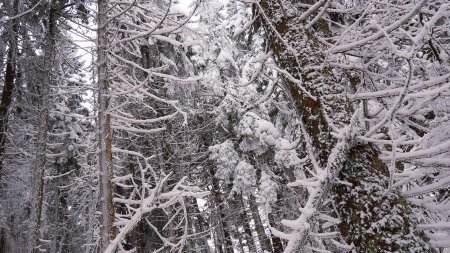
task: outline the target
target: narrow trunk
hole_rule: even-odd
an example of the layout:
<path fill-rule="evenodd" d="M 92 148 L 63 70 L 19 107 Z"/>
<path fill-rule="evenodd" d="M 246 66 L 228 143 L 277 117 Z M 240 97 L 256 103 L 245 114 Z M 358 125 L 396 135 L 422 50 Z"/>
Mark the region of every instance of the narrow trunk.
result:
<path fill-rule="evenodd" d="M 46 36 L 45 35 L 44 66 L 44 81 L 41 85 L 40 90 L 39 120 L 37 142 L 35 178 L 37 182 L 37 186 L 35 208 L 35 217 L 34 238 L 32 252 L 35 253 L 39 253 L 40 251 L 41 222 L 44 196 L 44 177 L 47 159 L 46 160 L 47 142 L 48 121 L 49 107 L 49 91 L 51 86 L 53 86 L 53 72 L 52 74 L 55 54 L 55 29 L 57 14 L 57 10 L 55 4 L 55 0 L 52 0 L 49 4 L 49 12 Z"/>
<path fill-rule="evenodd" d="M 67 212 L 68 208 L 67 201 L 67 193 L 64 187 L 70 180 L 65 180 L 65 177 L 60 177 L 53 179 L 55 183 L 51 186 L 54 188 L 55 194 L 54 214 L 55 216 L 53 221 L 53 228 L 48 234 L 49 237 L 52 238 L 52 247 L 50 252 L 62 252 L 61 249 L 64 248 L 64 238 L 66 238 L 67 226 Z M 59 164 L 55 164 L 56 176 L 61 175 L 69 171 L 71 167 L 73 168 L 74 159 L 69 159 L 69 161 L 63 165 Z"/>
<path fill-rule="evenodd" d="M 216 205 L 218 214 L 219 224 L 218 228 L 222 228 L 223 235 L 224 238 L 219 238 L 220 245 L 219 249 L 215 249 L 221 251 L 223 246 L 223 252 L 226 253 L 233 252 L 233 246 L 231 237 L 229 229 L 231 229 L 228 224 L 224 208 L 224 203 L 221 192 L 220 193 L 219 180 L 215 176 L 215 172 L 212 166 L 210 170 L 210 175 L 212 179 L 212 186 L 211 195 L 213 196 L 215 205 Z"/>
<path fill-rule="evenodd" d="M 110 103 L 110 97 L 107 60 L 107 49 L 108 45 L 107 34 L 107 23 L 108 17 L 107 15 L 108 5 L 106 0 L 98 0 L 98 38 L 97 51 L 98 57 L 97 61 L 98 71 L 98 105 L 99 103 L 98 114 L 99 144 L 99 177 L 100 197 L 102 222 L 101 220 L 100 246 L 103 252 L 107 248 L 110 242 L 115 236 L 115 232 L 113 225 L 115 214 L 113 199 L 113 186 L 111 181 L 113 174 L 112 151 L 112 138 L 111 117 L 108 111 Z"/>
<path fill-rule="evenodd" d="M 136 252 L 139 253 L 145 253 L 145 225 L 146 225 L 144 220 L 141 220 L 136 227 L 136 232 L 135 230 L 136 236 Z"/>
<path fill-rule="evenodd" d="M 167 248 L 164 248 L 165 244 L 163 240 L 159 237 L 157 233 L 164 237 L 167 237 L 163 230 L 167 223 L 168 218 L 164 210 L 160 208 L 155 208 L 149 215 L 149 221 L 153 225 L 155 229 L 149 227 L 149 231 L 150 232 L 146 233 L 147 238 L 146 245 L 146 250 L 152 252 L 163 249 L 167 250 Z M 156 229 L 157 231 L 154 230 Z"/>
<path fill-rule="evenodd" d="M 238 238 L 239 245 L 240 251 L 242 253 L 246 252 L 245 251 L 243 240 L 242 236 L 240 236 L 240 231 L 239 233 L 238 227 L 233 227 L 234 229 L 234 234 L 236 238 Z M 231 252 L 234 252 L 234 248 L 233 251 Z"/>
<path fill-rule="evenodd" d="M 282 242 L 280 238 L 272 234 L 271 239 L 272 242 L 273 252 L 283 252 L 284 248 Z M 272 227 L 274 227 L 276 223 L 275 220 L 275 215 L 272 211 L 272 213 L 269 213 L 268 216 L 269 222 Z"/>
<path fill-rule="evenodd" d="M 12 99 L 12 95 L 14 87 L 14 81 L 16 74 L 17 38 L 18 30 L 18 19 L 11 20 L 12 26 L 12 31 L 8 34 L 10 37 L 7 56 L 6 63 L 5 62 L 6 67 L 2 96 L 0 104 L 0 183 L 2 178 L 3 172 L 3 164 L 5 147 L 6 139 L 6 135 L 8 123 L 8 113 Z M 17 15 L 18 11 L 18 7 L 19 1 L 15 0 L 13 6 L 13 15 Z"/>
<path fill-rule="evenodd" d="M 4 233 L 3 228 L 0 232 L 1 232 L 0 237 L 0 253 L 4 253 L 8 252 L 6 250 L 6 243 L 7 243 L 5 231 Z"/>
<path fill-rule="evenodd" d="M 220 218 L 217 211 L 217 203 L 215 201 L 215 197 L 213 201 L 216 210 L 214 213 L 213 211 L 212 217 L 215 219 L 211 219 L 213 224 L 214 225 L 210 225 L 210 229 L 213 229 L 212 235 L 213 233 L 214 244 L 215 252 L 222 253 L 224 253 L 222 246 L 223 244 L 222 228 Z"/>
<path fill-rule="evenodd" d="M 261 248 L 263 251 L 272 252 L 272 248 L 270 244 L 270 241 L 265 231 L 263 224 L 258 208 L 255 197 L 254 196 L 250 196 L 248 202 L 249 204 L 252 217 L 255 223 L 255 229 L 257 233 L 259 242 L 260 242 Z"/>
<path fill-rule="evenodd" d="M 8 124 L 8 113 L 12 99 L 12 92 L 13 92 L 16 73 L 16 65 L 17 43 L 17 36 L 18 30 L 17 19 L 12 21 L 12 33 L 9 34 L 10 37 L 8 51 L 5 63 L 6 67 L 4 79 L 3 90 L 0 105 L 0 196 L 4 195 L 2 189 L 4 185 L 2 181 L 3 173 L 3 162 L 5 153 L 6 135 Z M 4 228 L 0 228 L 0 253 L 6 253 L 7 249 L 6 250 L 7 237 L 6 232 Z M 13 7 L 13 15 L 17 15 L 18 11 L 18 0 L 15 0 Z"/>
<path fill-rule="evenodd" d="M 241 198 L 239 202 L 240 202 L 242 210 L 240 212 L 240 219 L 242 223 L 240 224 L 242 225 L 244 229 L 246 242 L 246 246 L 248 247 L 249 252 L 257 252 L 256 247 L 253 236 L 252 231 L 250 225 L 250 220 L 246 210 L 246 207 L 243 199 Z"/>
<path fill-rule="evenodd" d="M 5 147 L 6 139 L 6 135 L 8 123 L 8 113 L 9 109 L 12 99 L 12 94 L 14 86 L 14 81 L 16 69 L 15 62 L 15 55 L 16 51 L 15 40 L 12 39 L 8 51 L 6 63 L 6 68 L 3 88 L 2 97 L 0 105 L 0 180 L 2 179 L 3 171 L 3 164 Z"/>
<path fill-rule="evenodd" d="M 219 212 L 222 225 L 223 232 L 224 238 L 224 253 L 232 253 L 233 251 L 233 245 L 231 236 L 230 232 L 231 226 L 228 224 L 227 219 L 225 212 L 225 210 L 223 206 L 223 202 L 221 202 L 221 203 L 219 206 Z"/>
<path fill-rule="evenodd" d="M 60 229 L 61 226 L 60 221 L 62 217 L 63 216 L 62 211 L 64 207 L 61 207 L 62 194 L 61 190 L 60 185 L 61 178 L 57 178 L 55 184 L 50 186 L 55 188 L 55 209 L 54 214 L 55 216 L 53 221 L 54 225 L 53 226 L 53 230 L 50 235 L 52 238 L 52 243 L 50 251 L 56 253 L 59 247 L 59 244 L 63 233 Z M 55 165 L 56 169 L 56 176 L 61 174 L 61 170 L 60 165 L 56 164 L 58 165 Z M 46 186 L 49 187 L 49 185 Z"/>

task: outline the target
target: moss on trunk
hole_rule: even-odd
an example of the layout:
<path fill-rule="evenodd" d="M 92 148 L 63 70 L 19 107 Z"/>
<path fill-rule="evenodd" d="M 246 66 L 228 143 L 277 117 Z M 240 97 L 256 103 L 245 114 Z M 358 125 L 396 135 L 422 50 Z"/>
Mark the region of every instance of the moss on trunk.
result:
<path fill-rule="evenodd" d="M 304 21 L 298 18 L 303 11 L 301 7 L 296 5 L 298 1 L 290 0 L 282 0 L 276 1 L 262 0 L 260 5 L 263 12 L 260 16 L 267 35 L 268 44 L 273 52 L 278 66 L 287 72 L 299 81 L 285 78 L 286 89 L 290 96 L 310 138 L 320 166 L 327 166 L 331 151 L 338 141 L 331 134 L 330 124 L 336 127 L 343 127 L 349 123 L 351 116 L 354 112 L 352 105 L 346 98 L 346 87 L 349 81 L 339 76 L 339 69 L 332 69 L 323 65 L 325 48 L 317 39 L 316 34 L 325 36 L 330 32 L 325 21 L 319 22 L 309 30 L 303 30 Z M 378 158 L 379 151 L 372 144 L 358 144 L 351 139 L 347 148 L 341 151 L 341 159 L 333 166 L 329 168 L 332 174 L 337 174 L 340 180 L 350 182 L 352 185 L 331 183 L 330 191 L 324 191 L 325 197 L 334 199 L 341 222 L 338 228 L 345 241 L 349 244 L 354 244 L 357 252 L 426 252 L 431 251 L 426 243 L 427 239 L 425 235 L 414 230 L 416 222 L 408 202 L 395 189 L 387 193 L 389 177 L 387 168 Z M 329 178 L 330 182 L 336 178 Z"/>

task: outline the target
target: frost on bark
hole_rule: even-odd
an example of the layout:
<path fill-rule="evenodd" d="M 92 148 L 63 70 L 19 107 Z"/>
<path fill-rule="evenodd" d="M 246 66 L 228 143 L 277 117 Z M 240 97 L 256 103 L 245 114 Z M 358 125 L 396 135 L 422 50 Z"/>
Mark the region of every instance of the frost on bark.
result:
<path fill-rule="evenodd" d="M 310 171 L 316 171 L 319 184 L 310 196 L 299 220 L 284 223 L 291 228 L 291 236 L 283 237 L 289 241 L 286 251 L 293 252 L 302 252 L 305 245 L 316 246 L 311 238 L 311 233 L 323 233 L 331 231 L 322 228 L 317 215 L 322 212 L 326 213 L 331 202 L 326 200 L 333 198 L 340 222 L 338 228 L 343 240 L 349 245 L 353 244 L 358 252 L 403 251 L 416 251 L 425 252 L 429 250 L 425 236 L 414 231 L 416 222 L 405 199 L 395 189 L 386 194 L 389 177 L 387 167 L 378 159 L 379 152 L 373 144 L 359 144 L 353 139 L 354 131 L 360 131 L 351 125 L 352 116 L 355 112 L 351 104 L 346 98 L 346 81 L 337 76 L 338 70 L 323 65 L 325 48 L 317 38 L 317 34 L 330 35 L 330 29 L 325 21 L 320 20 L 309 29 L 305 29 L 306 22 L 302 16 L 306 12 L 297 1 L 265 1 L 258 4 L 262 22 L 266 32 L 269 44 L 279 68 L 289 73 L 284 80 L 287 90 L 295 105 L 303 132 L 303 137 L 306 142 L 304 146 L 308 153 Z M 339 141 L 332 134 L 332 129 L 342 129 L 345 137 Z M 337 183 L 336 176 L 342 181 L 351 183 L 349 185 Z M 319 12 L 318 8 L 312 12 L 315 16 Z M 307 4 L 316 4 L 314 0 Z M 328 1 L 320 1 L 324 4 Z"/>
<path fill-rule="evenodd" d="M 107 48 L 108 44 L 107 35 L 107 25 L 108 17 L 107 13 L 108 7 L 106 0 L 98 0 L 98 26 L 97 43 L 98 85 L 98 110 L 99 148 L 99 182 L 100 192 L 101 214 L 101 224 L 100 243 L 102 251 L 106 249 L 111 241 L 115 236 L 113 225 L 115 213 L 112 196 L 113 187 L 112 186 L 113 167 L 112 160 L 112 140 L 111 117 L 108 111 L 110 100 L 109 94 L 110 90 L 108 77 L 107 54 Z"/>

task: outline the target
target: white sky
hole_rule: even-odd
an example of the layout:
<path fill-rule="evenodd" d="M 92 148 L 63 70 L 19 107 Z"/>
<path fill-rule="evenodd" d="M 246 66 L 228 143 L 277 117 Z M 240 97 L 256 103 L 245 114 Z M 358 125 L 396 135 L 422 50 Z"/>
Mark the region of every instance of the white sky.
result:
<path fill-rule="evenodd" d="M 183 13 L 187 13 L 192 8 L 191 4 L 192 5 L 193 0 L 178 0 L 176 4 L 174 4 L 174 9 Z"/>

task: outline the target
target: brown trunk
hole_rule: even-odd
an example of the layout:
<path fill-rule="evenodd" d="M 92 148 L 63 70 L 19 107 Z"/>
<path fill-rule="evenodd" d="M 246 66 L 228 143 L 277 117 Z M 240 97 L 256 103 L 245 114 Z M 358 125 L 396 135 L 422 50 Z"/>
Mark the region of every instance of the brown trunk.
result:
<path fill-rule="evenodd" d="M 113 186 L 112 181 L 113 173 L 112 144 L 113 132 L 111 126 L 111 116 L 108 111 L 110 103 L 110 86 L 108 74 L 107 53 L 108 42 L 107 38 L 108 4 L 106 0 L 98 0 L 98 32 L 97 37 L 98 57 L 97 61 L 98 67 L 98 102 L 99 106 L 98 115 L 99 145 L 99 179 L 101 210 L 102 222 L 101 220 L 100 245 L 102 251 L 106 250 L 110 242 L 115 236 L 116 231 L 113 226 L 115 218 L 115 209 L 113 201 Z"/>

